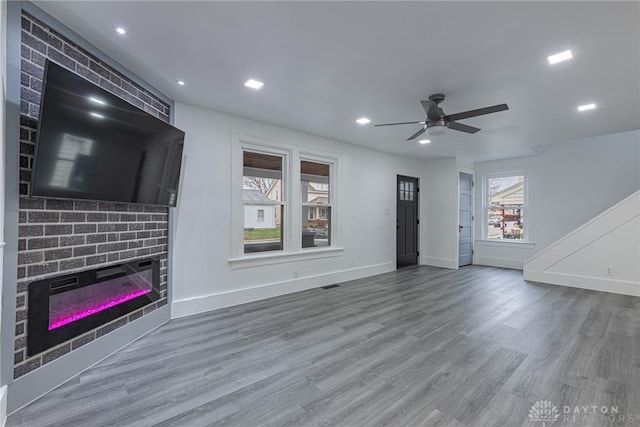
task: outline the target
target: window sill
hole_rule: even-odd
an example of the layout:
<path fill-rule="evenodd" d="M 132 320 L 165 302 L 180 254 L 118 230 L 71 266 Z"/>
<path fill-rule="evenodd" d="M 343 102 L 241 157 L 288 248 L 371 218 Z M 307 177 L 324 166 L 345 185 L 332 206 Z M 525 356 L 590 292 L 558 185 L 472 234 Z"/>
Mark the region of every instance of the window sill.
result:
<path fill-rule="evenodd" d="M 502 240 L 476 240 L 476 245 L 485 246 L 505 247 L 525 249 L 531 249 L 535 248 L 536 244 L 531 242 L 524 241 Z"/>
<path fill-rule="evenodd" d="M 238 258 L 232 258 L 227 260 L 232 270 L 277 264 L 326 258 L 343 256 L 344 248 L 333 247 L 325 249 L 305 249 L 304 251 L 292 253 L 293 252 L 283 253 L 269 254 L 251 255 Z"/>

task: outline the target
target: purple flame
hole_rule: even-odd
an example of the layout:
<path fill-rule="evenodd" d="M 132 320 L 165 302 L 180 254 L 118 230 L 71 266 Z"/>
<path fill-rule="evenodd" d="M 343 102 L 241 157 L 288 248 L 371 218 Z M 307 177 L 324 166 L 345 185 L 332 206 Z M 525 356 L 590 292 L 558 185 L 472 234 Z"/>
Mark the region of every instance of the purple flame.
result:
<path fill-rule="evenodd" d="M 141 289 L 126 295 L 107 301 L 96 306 L 74 314 L 68 317 L 64 317 L 49 323 L 48 330 L 52 330 L 102 311 L 151 292 L 151 289 Z"/>

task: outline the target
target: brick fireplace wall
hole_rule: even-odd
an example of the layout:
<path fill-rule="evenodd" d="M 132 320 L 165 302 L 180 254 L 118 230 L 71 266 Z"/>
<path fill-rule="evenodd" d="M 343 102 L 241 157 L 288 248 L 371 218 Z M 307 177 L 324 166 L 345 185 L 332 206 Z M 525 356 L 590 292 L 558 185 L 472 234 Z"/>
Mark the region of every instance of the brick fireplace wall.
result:
<path fill-rule="evenodd" d="M 76 44 L 68 40 L 45 24 L 23 11 L 21 37 L 20 148 L 20 180 L 18 264 L 14 366 L 14 379 L 19 377 L 112 331 L 167 304 L 167 264 L 168 208 L 148 205 L 70 200 L 29 199 L 28 195 L 36 138 L 37 123 L 45 60 L 47 58 L 78 74 L 158 118 L 168 122 L 170 106 Z M 35 356 L 27 357 L 26 349 L 28 284 L 35 280 L 155 255 L 161 259 L 160 300 Z"/>

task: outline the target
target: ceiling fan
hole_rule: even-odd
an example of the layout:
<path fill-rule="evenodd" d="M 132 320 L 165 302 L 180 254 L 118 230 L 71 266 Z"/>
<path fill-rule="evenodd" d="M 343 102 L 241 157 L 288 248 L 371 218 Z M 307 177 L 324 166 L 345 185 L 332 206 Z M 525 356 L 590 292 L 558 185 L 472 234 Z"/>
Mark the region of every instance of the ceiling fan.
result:
<path fill-rule="evenodd" d="M 408 138 L 407 142 L 414 139 L 426 132 L 430 136 L 438 136 L 444 134 L 447 128 L 472 134 L 482 130 L 478 128 L 459 123 L 456 121 L 501 111 L 508 110 L 507 104 L 501 104 L 483 108 L 447 115 L 439 105 L 445 99 L 445 95 L 441 94 L 433 94 L 426 100 L 420 101 L 428 118 L 424 121 L 402 122 L 396 123 L 376 124 L 373 126 L 387 126 L 411 124 L 422 124 L 423 128 Z"/>

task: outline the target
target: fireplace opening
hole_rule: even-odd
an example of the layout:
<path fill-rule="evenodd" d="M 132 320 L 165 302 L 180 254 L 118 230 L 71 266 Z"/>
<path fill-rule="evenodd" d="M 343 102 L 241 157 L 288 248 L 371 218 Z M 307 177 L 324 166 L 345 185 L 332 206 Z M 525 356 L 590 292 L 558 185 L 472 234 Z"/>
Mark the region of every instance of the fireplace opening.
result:
<path fill-rule="evenodd" d="M 30 284 L 28 290 L 29 300 L 27 330 L 27 355 L 32 356 L 138 309 L 159 299 L 159 259 L 144 259 L 97 269 L 39 280 Z"/>

